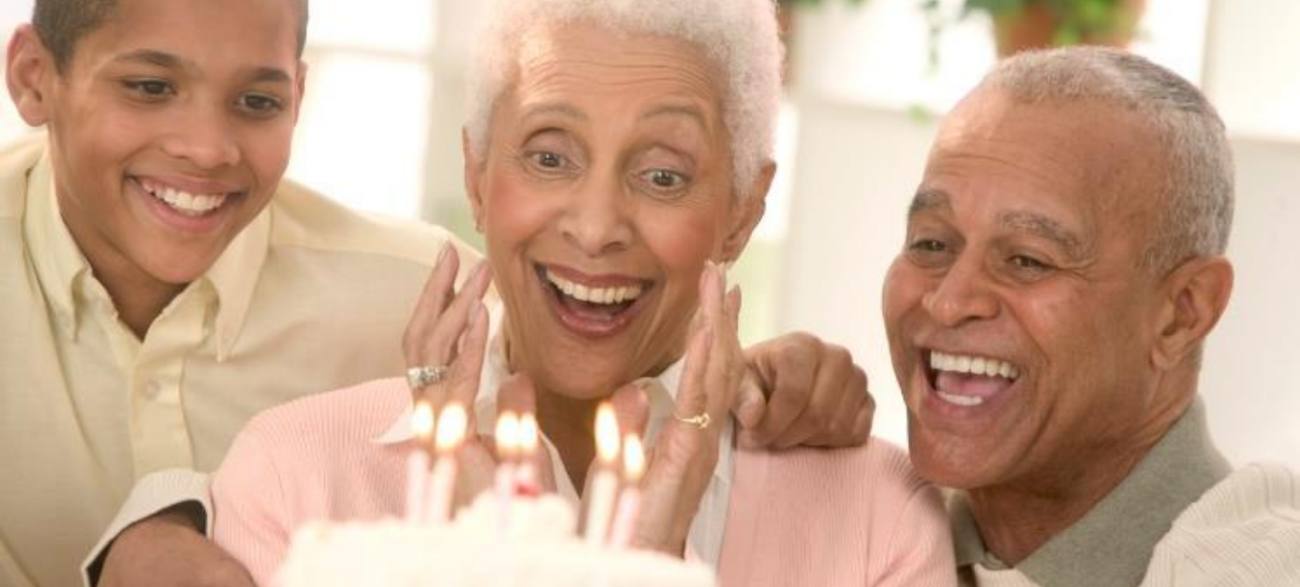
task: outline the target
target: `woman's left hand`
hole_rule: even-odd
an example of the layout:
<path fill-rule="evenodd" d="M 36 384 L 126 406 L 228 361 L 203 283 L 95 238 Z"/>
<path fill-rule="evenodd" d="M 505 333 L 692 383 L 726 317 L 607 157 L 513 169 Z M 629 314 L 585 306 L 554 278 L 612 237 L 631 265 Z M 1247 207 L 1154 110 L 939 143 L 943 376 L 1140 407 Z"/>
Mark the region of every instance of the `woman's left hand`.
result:
<path fill-rule="evenodd" d="M 675 413 L 664 425 L 649 455 L 647 472 L 641 481 L 642 505 L 632 541 L 633 546 L 663 551 L 679 556 L 683 554 L 687 535 L 703 495 L 711 480 L 718 458 L 720 437 L 731 405 L 745 371 L 745 360 L 738 340 L 736 326 L 740 303 L 739 289 L 724 296 L 722 270 L 710 262 L 700 277 L 700 305 L 688 338 L 684 370 L 675 404 Z"/>

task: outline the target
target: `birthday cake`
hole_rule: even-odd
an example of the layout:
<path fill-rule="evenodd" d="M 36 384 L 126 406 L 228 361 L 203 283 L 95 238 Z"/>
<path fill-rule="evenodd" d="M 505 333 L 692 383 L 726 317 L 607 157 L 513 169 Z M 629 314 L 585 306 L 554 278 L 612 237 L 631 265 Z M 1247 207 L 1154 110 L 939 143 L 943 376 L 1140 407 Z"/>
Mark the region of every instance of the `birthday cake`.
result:
<path fill-rule="evenodd" d="M 290 552 L 277 577 L 279 587 L 315 587 L 373 585 L 393 587 L 437 585 L 443 587 L 586 587 L 715 587 L 712 572 L 706 566 L 655 552 L 589 544 L 576 535 L 576 516 L 569 502 L 553 494 L 511 501 L 505 509 L 490 491 L 484 493 L 447 525 L 414 524 L 395 519 L 364 523 L 318 523 L 302 527 L 294 536 Z"/>

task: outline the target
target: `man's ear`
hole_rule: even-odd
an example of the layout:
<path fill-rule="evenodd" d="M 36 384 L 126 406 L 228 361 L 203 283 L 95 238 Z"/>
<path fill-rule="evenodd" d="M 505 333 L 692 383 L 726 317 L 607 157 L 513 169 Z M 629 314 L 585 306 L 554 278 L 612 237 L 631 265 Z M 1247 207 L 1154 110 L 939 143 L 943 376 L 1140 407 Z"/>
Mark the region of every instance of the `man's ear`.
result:
<path fill-rule="evenodd" d="M 18 112 L 25 122 L 33 127 L 48 123 L 51 106 L 51 88 L 58 75 L 53 56 L 47 49 L 31 24 L 25 24 L 16 29 L 7 46 L 6 79 L 8 90 Z"/>
<path fill-rule="evenodd" d="M 471 142 L 468 128 L 462 127 L 461 137 L 462 141 L 462 152 L 464 164 L 463 173 L 466 192 L 472 210 L 475 227 L 481 234 L 482 230 L 483 206 L 482 195 L 480 191 L 481 180 L 484 169 L 484 162 L 476 152 Z"/>
<path fill-rule="evenodd" d="M 748 191 L 740 193 L 722 249 L 722 262 L 734 262 L 743 251 L 753 231 L 761 220 L 765 211 L 765 199 L 776 171 L 776 162 L 767 161 L 758 172 Z"/>
<path fill-rule="evenodd" d="M 1222 256 L 1197 258 L 1187 261 L 1167 276 L 1162 285 L 1163 299 L 1158 316 L 1156 339 L 1151 359 L 1156 366 L 1168 370 L 1198 349 L 1225 311 L 1233 287 L 1234 271 L 1230 262 Z"/>

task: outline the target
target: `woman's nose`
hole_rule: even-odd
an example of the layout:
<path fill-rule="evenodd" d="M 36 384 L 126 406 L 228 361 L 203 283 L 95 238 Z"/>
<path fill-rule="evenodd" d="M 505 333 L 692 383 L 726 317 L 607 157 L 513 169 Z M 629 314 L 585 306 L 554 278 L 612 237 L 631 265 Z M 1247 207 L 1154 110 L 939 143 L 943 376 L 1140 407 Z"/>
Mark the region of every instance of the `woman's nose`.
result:
<path fill-rule="evenodd" d="M 597 256 L 627 248 L 632 243 L 634 232 L 633 225 L 634 203 L 630 202 L 616 181 L 587 181 L 571 194 L 558 226 L 565 239 L 589 256 Z"/>

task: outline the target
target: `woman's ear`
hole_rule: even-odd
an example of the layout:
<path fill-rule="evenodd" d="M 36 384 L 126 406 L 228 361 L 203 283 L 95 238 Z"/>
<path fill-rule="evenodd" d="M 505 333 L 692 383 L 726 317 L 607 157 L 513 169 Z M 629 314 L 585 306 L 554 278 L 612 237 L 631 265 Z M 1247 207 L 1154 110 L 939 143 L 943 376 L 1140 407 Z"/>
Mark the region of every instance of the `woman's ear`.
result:
<path fill-rule="evenodd" d="M 727 263 L 734 262 L 743 251 L 753 231 L 761 220 L 765 211 L 765 199 L 776 171 L 776 163 L 768 161 L 758 172 L 748 191 L 737 194 L 738 199 L 722 248 L 722 261 Z"/>
<path fill-rule="evenodd" d="M 8 44 L 6 56 L 6 81 L 9 93 L 20 115 L 26 123 L 32 126 L 41 126 L 49 120 L 50 100 L 50 89 L 58 74 L 53 56 L 47 49 L 31 24 L 24 24 L 15 31 Z"/>
<path fill-rule="evenodd" d="M 478 232 L 482 233 L 483 203 L 480 189 L 483 170 L 483 163 L 480 154 L 476 153 L 470 138 L 468 128 L 462 127 L 461 136 L 462 140 L 462 152 L 464 164 L 463 174 L 467 196 L 471 205 L 475 228 Z"/>
<path fill-rule="evenodd" d="M 1225 311 L 1233 287 L 1234 273 L 1231 263 L 1221 255 L 1189 260 L 1169 274 L 1162 285 L 1163 299 L 1159 312 L 1158 328 L 1151 358 L 1156 367 L 1168 370 L 1189 356 L 1196 356 L 1196 352 Z"/>

